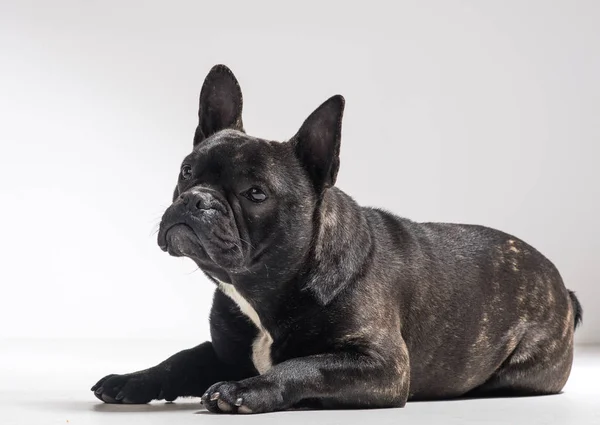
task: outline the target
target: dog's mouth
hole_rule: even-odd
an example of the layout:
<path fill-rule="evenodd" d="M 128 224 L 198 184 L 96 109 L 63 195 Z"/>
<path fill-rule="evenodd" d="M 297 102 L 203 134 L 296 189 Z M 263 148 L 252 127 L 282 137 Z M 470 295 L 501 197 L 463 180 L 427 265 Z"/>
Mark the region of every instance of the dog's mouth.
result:
<path fill-rule="evenodd" d="M 187 223 L 175 223 L 165 229 L 159 232 L 158 239 L 159 248 L 173 256 L 194 255 L 199 250 L 201 246 L 197 237 L 193 229 Z"/>
<path fill-rule="evenodd" d="M 175 257 L 188 257 L 203 264 L 216 264 L 223 268 L 232 269 L 238 268 L 243 260 L 243 255 L 231 238 L 227 238 L 212 232 L 203 236 L 198 234 L 198 229 L 195 230 L 190 224 L 180 221 L 176 221 L 167 225 L 161 225 L 158 236 L 158 245 L 164 251 Z"/>
<path fill-rule="evenodd" d="M 184 203 L 183 200 L 178 200 L 164 212 L 159 229 L 157 240 L 159 247 L 173 256 L 180 257 L 189 257 L 197 263 L 208 265 L 213 264 L 225 269 L 236 269 L 243 266 L 244 256 L 241 245 L 238 241 L 237 230 L 231 214 L 226 214 L 217 208 L 200 208 L 192 202 Z M 198 202 L 206 203 L 206 199 L 202 198 Z"/>

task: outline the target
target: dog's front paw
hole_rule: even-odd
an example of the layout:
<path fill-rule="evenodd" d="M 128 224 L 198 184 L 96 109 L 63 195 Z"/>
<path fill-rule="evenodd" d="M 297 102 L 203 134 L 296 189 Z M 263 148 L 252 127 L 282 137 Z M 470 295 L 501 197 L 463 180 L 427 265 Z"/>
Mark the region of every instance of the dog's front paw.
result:
<path fill-rule="evenodd" d="M 285 408 L 282 392 L 279 386 L 273 384 L 266 381 L 260 377 L 255 377 L 237 382 L 220 382 L 212 385 L 202 397 L 202 401 L 208 410 L 214 413 L 263 413 L 281 410 Z"/>
<path fill-rule="evenodd" d="M 107 403 L 126 404 L 144 404 L 156 399 L 158 400 L 163 399 L 170 401 L 174 401 L 177 395 L 169 394 L 163 386 L 164 380 L 161 371 L 149 369 L 149 370 L 122 375 L 111 374 L 98 381 L 91 389 L 97 398 Z"/>

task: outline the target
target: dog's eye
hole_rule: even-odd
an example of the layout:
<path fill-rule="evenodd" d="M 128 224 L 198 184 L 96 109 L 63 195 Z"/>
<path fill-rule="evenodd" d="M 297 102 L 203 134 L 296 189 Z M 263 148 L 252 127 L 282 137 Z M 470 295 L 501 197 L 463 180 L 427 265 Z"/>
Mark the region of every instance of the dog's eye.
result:
<path fill-rule="evenodd" d="M 252 187 L 252 188 L 247 191 L 246 191 L 244 195 L 250 200 L 257 203 L 263 202 L 267 197 L 265 193 L 260 189 L 256 187 Z"/>
<path fill-rule="evenodd" d="M 183 165 L 181 169 L 181 175 L 184 180 L 188 180 L 192 175 L 192 167 L 189 165 Z"/>

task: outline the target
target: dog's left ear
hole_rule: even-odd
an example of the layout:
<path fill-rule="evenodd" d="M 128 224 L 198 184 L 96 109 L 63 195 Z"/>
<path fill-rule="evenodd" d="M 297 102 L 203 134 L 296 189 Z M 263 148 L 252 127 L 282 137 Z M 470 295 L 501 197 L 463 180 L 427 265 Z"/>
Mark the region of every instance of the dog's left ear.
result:
<path fill-rule="evenodd" d="M 345 101 L 342 95 L 335 95 L 327 100 L 314 111 L 305 121 L 298 132 L 290 141 L 293 145 L 297 157 L 308 173 L 318 195 L 322 194 L 323 190 L 335 184 L 339 167 L 339 161 L 342 121 Z"/>
<path fill-rule="evenodd" d="M 226 65 L 215 65 L 210 71 L 206 77 L 201 91 L 198 111 L 199 123 L 194 138 L 194 146 L 198 145 L 202 141 L 219 131 L 226 129 L 232 129 L 243 131 L 242 115 L 243 101 L 241 89 L 237 80 L 231 70 Z"/>

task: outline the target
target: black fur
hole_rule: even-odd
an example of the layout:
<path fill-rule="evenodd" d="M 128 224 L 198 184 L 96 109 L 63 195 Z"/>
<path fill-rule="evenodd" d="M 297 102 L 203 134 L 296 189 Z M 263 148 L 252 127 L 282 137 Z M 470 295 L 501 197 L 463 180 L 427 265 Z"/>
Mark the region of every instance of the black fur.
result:
<path fill-rule="evenodd" d="M 583 319 L 583 309 L 579 301 L 576 297 L 575 292 L 570 290 L 568 291 L 575 313 L 575 318 L 574 327 L 576 328 L 582 323 Z"/>
<path fill-rule="evenodd" d="M 91 388 L 99 399 L 109 403 L 145 403 L 155 399 L 173 400 L 181 396 L 199 396 L 210 411 L 221 413 L 261 413 L 303 406 L 318 408 L 365 408 L 403 406 L 409 400 L 498 395 L 530 395 L 559 393 L 568 378 L 572 364 L 574 328 L 581 322 L 582 309 L 573 292 L 567 290 L 556 267 L 528 243 L 497 230 L 475 225 L 414 222 L 380 209 L 362 207 L 334 185 L 338 171 L 344 98 L 332 96 L 311 114 L 293 138 L 282 143 L 246 136 L 242 123 L 242 96 L 239 84 L 229 69 L 221 65 L 212 68 L 202 89 L 193 151 L 184 159 L 171 206 L 164 212 L 158 236 L 159 247 L 173 255 L 190 257 L 217 286 L 210 316 L 211 341 L 181 352 L 150 369 L 126 375 L 108 375 Z"/>

